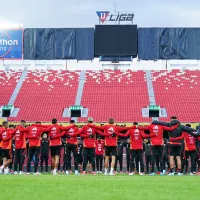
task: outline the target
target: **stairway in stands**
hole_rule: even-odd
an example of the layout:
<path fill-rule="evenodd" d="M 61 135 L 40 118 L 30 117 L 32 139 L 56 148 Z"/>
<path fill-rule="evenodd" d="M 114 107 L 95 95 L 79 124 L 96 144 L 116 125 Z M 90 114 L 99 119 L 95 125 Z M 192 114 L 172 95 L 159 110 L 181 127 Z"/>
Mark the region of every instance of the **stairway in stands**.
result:
<path fill-rule="evenodd" d="M 12 71 L 0 71 L 0 105 L 7 105 L 13 92 L 14 91 L 18 81 L 19 81 L 20 77 L 22 73 L 22 71 L 14 71 L 10 70 Z"/>
<path fill-rule="evenodd" d="M 15 107 L 19 107 L 20 110 L 16 118 L 9 118 L 10 121 L 18 121 L 22 119 L 31 122 L 39 121 L 46 122 L 51 121 L 52 118 L 56 118 L 61 122 L 65 121 L 65 122 L 70 120 L 62 117 L 62 113 L 64 108 L 68 107 L 71 105 L 73 105 L 76 97 L 80 71 L 73 72 L 65 71 L 55 71 L 28 71 L 28 75 L 27 75 L 15 102 Z"/>
<path fill-rule="evenodd" d="M 122 71 L 105 70 L 103 71 L 86 71 L 82 97 L 79 96 L 82 106 L 89 108 L 89 116 L 93 116 L 96 122 L 105 122 L 109 117 L 114 117 L 116 122 L 131 122 L 135 121 L 142 122 L 150 122 L 150 119 L 141 117 L 142 115 L 141 108 L 149 106 L 149 99 L 146 80 L 146 71 Z M 80 71 L 53 71 L 28 71 L 27 75 L 22 85 L 14 103 L 15 107 L 19 107 L 20 110 L 16 118 L 9 118 L 10 121 L 17 121 L 24 119 L 27 121 L 34 121 L 38 120 L 43 122 L 47 122 L 51 121 L 52 117 L 56 117 L 60 122 L 68 122 L 69 118 L 62 118 L 63 109 L 75 104 L 78 88 L 80 76 Z M 151 71 L 151 74 L 156 103 L 167 110 L 168 117 L 175 115 L 183 122 L 199 122 L 200 116 L 199 108 L 200 86 L 200 70 L 190 71 L 188 70 L 181 72 L 177 69 L 172 71 Z M 22 71 L 0 71 L 0 105 L 7 105 L 17 84 L 21 77 Z M 86 118 L 78 118 L 78 122 L 85 122 Z M 169 118 L 161 118 L 161 120 L 169 121 Z"/>

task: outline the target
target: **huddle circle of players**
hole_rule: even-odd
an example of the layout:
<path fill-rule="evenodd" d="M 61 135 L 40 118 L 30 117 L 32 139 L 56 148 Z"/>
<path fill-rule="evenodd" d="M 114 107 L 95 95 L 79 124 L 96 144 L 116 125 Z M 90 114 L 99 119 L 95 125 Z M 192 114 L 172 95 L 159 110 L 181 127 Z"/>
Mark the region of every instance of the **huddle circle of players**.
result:
<path fill-rule="evenodd" d="M 58 124 L 56 119 L 52 119 L 52 125 L 42 125 L 39 121 L 27 127 L 25 121 L 22 119 L 19 126 L 10 125 L 5 120 L 0 128 L 0 174 L 24 174 L 23 167 L 26 155 L 28 156 L 26 174 L 29 175 L 31 171 L 35 175 L 42 175 L 38 171 L 39 160 L 42 173 L 43 171 L 43 163 L 45 160 L 45 171 L 48 172 L 49 148 L 51 153 L 51 171 L 54 176 L 58 174 L 62 146 L 64 149 L 64 159 L 63 170 L 67 176 L 71 173 L 71 167 L 72 153 L 74 159 L 75 175 L 80 175 L 80 171 L 84 176 L 88 173 L 86 170 L 88 163 L 90 163 L 91 173 L 94 175 L 101 173 L 104 159 L 104 175 L 115 175 L 118 161 L 120 165 L 120 174 L 123 170 L 122 162 L 123 160 L 123 147 L 126 147 L 127 169 L 127 175 L 133 175 L 136 173 L 143 175 L 148 174 L 154 177 L 155 173 L 155 168 L 157 168 L 157 174 L 171 176 L 176 174 L 180 176 L 188 172 L 188 159 L 190 156 L 191 164 L 190 175 L 200 174 L 200 128 L 197 132 L 189 123 L 185 126 L 181 124 L 174 115 L 169 123 L 154 121 L 149 126 L 138 126 L 138 122 L 134 122 L 132 127 L 120 127 L 114 124 L 114 119 L 110 118 L 107 125 L 101 126 L 97 126 L 93 124 L 93 118 L 88 118 L 88 123 L 79 129 L 73 120 L 70 121 L 70 125 L 65 127 Z M 168 139 L 164 139 L 164 131 L 167 131 Z M 34 164 L 34 170 L 30 169 L 32 161 Z M 14 163 L 14 171 L 10 169 Z M 196 164 L 198 164 L 198 169 L 196 170 Z M 144 166 L 144 159 L 146 164 Z"/>

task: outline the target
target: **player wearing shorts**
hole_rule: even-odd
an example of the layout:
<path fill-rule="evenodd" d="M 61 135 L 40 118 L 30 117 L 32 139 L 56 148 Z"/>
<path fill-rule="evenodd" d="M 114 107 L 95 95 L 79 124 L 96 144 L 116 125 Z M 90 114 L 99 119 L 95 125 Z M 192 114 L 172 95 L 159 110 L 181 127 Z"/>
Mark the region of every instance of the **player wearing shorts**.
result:
<path fill-rule="evenodd" d="M 1 135 L 2 141 L 2 150 L 3 164 L 0 168 L 0 173 L 1 175 L 4 168 L 4 174 L 8 174 L 9 172 L 8 166 L 9 166 L 11 162 L 12 164 L 12 139 L 14 134 L 16 130 L 15 131 L 14 126 L 10 126 L 9 130 L 8 128 L 8 122 L 4 121 L 2 124 L 3 127 Z"/>
<path fill-rule="evenodd" d="M 67 135 L 66 136 L 66 175 L 69 175 L 69 171 L 71 162 L 71 153 L 73 153 L 74 159 L 75 171 L 75 175 L 78 175 L 78 164 L 76 159 L 77 153 L 77 135 L 73 133 L 79 132 L 77 131 L 79 130 L 76 126 L 72 128 L 71 128 L 67 131 L 64 132 L 63 136 Z M 73 125 L 74 125 L 75 121 L 74 120 L 70 120 L 70 124 Z"/>
<path fill-rule="evenodd" d="M 57 119 L 53 118 L 55 119 L 52 119 L 52 125 L 41 125 L 41 127 L 45 127 L 49 130 L 44 132 L 48 132 L 50 140 L 50 147 L 52 162 L 53 175 L 57 175 L 57 173 L 59 162 L 61 150 L 61 144 L 62 146 L 61 138 L 64 134 L 63 130 L 64 131 L 66 131 L 70 129 L 70 128 L 74 128 L 75 126 L 74 124 L 70 126 L 65 127 L 57 124 Z"/>
<path fill-rule="evenodd" d="M 169 176 L 174 175 L 174 165 L 175 167 L 174 157 L 176 158 L 178 170 L 178 175 L 181 175 L 181 140 L 172 140 L 174 141 L 170 141 L 169 146 L 169 152 L 170 160 L 169 158 L 170 167 L 170 171 Z M 169 127 L 171 127 L 178 124 L 178 127 L 175 129 L 171 131 L 169 131 L 169 138 L 174 138 L 178 137 L 182 135 L 182 132 L 188 132 L 189 134 L 195 131 L 195 129 L 181 125 L 179 121 L 178 121 L 176 116 L 172 116 L 171 119 L 170 123 L 162 122 L 155 121 L 154 123 L 159 125 L 163 125 Z"/>
<path fill-rule="evenodd" d="M 149 135 L 145 134 L 144 131 L 140 130 L 136 128 L 134 129 L 128 130 L 126 134 L 119 134 L 121 133 L 117 134 L 122 137 L 126 137 L 130 136 L 130 143 L 131 155 L 131 159 L 132 169 L 136 168 L 134 163 L 139 166 L 139 163 L 140 161 L 141 171 L 140 175 L 144 175 L 144 171 L 143 156 L 143 139 L 146 138 L 152 137 L 152 138 L 156 136 L 158 134 L 156 133 L 152 133 Z M 135 127 L 139 125 L 137 124 L 139 123 L 135 122 L 133 124 Z M 129 175 L 133 175 L 134 174 L 132 170 L 129 174 Z M 137 169 L 138 171 L 139 173 L 139 169 Z"/>
<path fill-rule="evenodd" d="M 3 163 L 2 154 L 2 131 L 3 129 L 1 125 L 0 130 L 0 168 Z"/>
<path fill-rule="evenodd" d="M 200 136 L 200 128 L 197 133 L 191 133 L 183 132 L 181 136 L 176 138 L 170 138 L 170 141 L 174 141 L 184 139 L 185 149 L 184 154 L 184 158 L 183 160 L 181 173 L 183 173 L 184 169 L 184 168 L 189 157 L 190 157 L 191 161 L 191 171 L 190 175 L 192 175 L 196 174 L 196 146 L 195 141 L 196 143 L 196 137 Z M 189 124 L 185 125 L 188 127 L 191 127 L 191 125 Z"/>
<path fill-rule="evenodd" d="M 20 126 L 17 126 L 16 129 L 17 129 L 14 136 L 15 148 L 15 154 L 14 169 L 14 173 L 15 175 L 18 174 L 18 165 L 19 167 L 19 175 L 22 175 L 23 173 L 23 172 L 22 168 L 24 163 L 25 157 L 26 141 L 26 134 L 28 133 L 24 132 L 22 132 L 18 129 L 23 129 L 26 123 L 24 120 L 21 120 L 20 122 Z"/>
<path fill-rule="evenodd" d="M 164 144 L 163 131 L 166 130 L 171 131 L 175 129 L 180 125 L 178 124 L 177 124 L 171 127 L 169 127 L 162 125 L 156 125 L 154 120 L 151 125 L 146 126 L 142 127 L 138 127 L 139 130 L 149 130 L 150 132 L 150 134 L 156 133 L 157 135 L 156 137 L 152 137 L 150 140 L 151 144 L 152 156 L 152 167 L 150 176 L 151 175 L 155 175 L 154 171 L 154 167 L 156 159 L 157 154 L 159 158 L 159 161 L 161 172 L 160 174 L 163 175 L 165 174 L 165 171 L 163 163 L 164 149 Z M 157 121 L 156 122 L 157 124 Z"/>
<path fill-rule="evenodd" d="M 197 157 L 198 171 L 198 175 L 200 175 L 200 137 L 197 137 L 196 142 L 197 153 Z"/>
<path fill-rule="evenodd" d="M 96 134 L 98 134 L 102 135 L 101 131 L 99 131 L 94 128 L 90 127 L 93 123 L 93 118 L 89 117 L 88 120 L 88 124 L 82 127 L 76 134 L 81 136 L 83 139 L 83 147 L 84 145 L 83 154 L 83 175 L 87 174 L 86 173 L 86 167 L 88 163 L 88 160 L 92 165 L 92 174 L 94 175 L 96 174 L 95 169 L 95 148 L 96 144 L 95 142 L 96 138 Z"/>
<path fill-rule="evenodd" d="M 41 140 L 41 136 L 42 132 L 46 132 L 50 129 L 46 128 L 44 128 L 40 127 L 41 123 L 40 122 L 36 122 L 36 124 L 34 124 L 26 128 L 20 127 L 18 127 L 18 130 L 22 132 L 27 132 L 26 137 L 29 141 L 28 157 L 27 166 L 27 175 L 31 174 L 30 173 L 31 162 L 34 156 L 34 175 L 40 175 L 40 173 L 38 171 L 39 158 L 40 152 Z"/>
<path fill-rule="evenodd" d="M 108 125 L 100 126 L 90 125 L 90 127 L 100 130 L 104 131 L 105 141 L 105 175 L 108 175 L 108 170 L 110 154 L 112 156 L 112 160 L 111 165 L 110 175 L 115 175 L 114 173 L 114 169 L 117 152 L 117 147 L 118 135 L 117 137 L 118 132 L 129 130 L 132 127 L 122 127 L 124 128 L 114 125 L 114 119 L 112 118 L 110 118 L 108 122 L 109 123 Z"/>

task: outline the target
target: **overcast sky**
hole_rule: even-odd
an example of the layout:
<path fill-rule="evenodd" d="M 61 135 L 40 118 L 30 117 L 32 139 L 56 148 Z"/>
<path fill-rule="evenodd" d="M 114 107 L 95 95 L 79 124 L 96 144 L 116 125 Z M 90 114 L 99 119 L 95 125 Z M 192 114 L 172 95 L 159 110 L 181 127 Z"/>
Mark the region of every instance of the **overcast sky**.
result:
<path fill-rule="evenodd" d="M 0 8 L 5 18 L 12 22 L 16 22 L 23 23 L 25 28 L 45 28 L 50 27 L 55 28 L 59 27 L 63 28 L 68 27 L 92 27 L 96 24 L 98 24 L 98 18 L 95 11 L 109 11 L 114 12 L 114 2 L 116 2 L 118 11 L 123 12 L 133 12 L 135 15 L 134 23 L 141 27 L 200 27 L 200 0 L 114 0 L 44 0 L 0 0 Z"/>

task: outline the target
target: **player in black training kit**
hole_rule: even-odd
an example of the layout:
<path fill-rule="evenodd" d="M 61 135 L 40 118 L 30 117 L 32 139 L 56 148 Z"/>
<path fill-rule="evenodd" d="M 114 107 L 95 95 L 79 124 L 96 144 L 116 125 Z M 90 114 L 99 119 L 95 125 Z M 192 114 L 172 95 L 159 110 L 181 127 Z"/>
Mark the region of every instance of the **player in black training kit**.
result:
<path fill-rule="evenodd" d="M 80 167 L 80 172 L 82 172 L 83 158 L 83 145 L 80 138 L 76 138 L 78 139 L 77 150 L 77 156 L 76 157 L 77 161 L 76 161 Z"/>
<path fill-rule="evenodd" d="M 64 149 L 63 160 L 63 174 L 67 169 L 67 165 L 68 167 L 68 168 L 70 175 L 72 173 L 71 168 L 71 157 L 72 156 L 68 157 L 67 146 L 66 142 L 62 139 L 62 145 Z"/>
<path fill-rule="evenodd" d="M 130 166 L 131 168 L 130 163 L 131 156 L 130 153 L 130 139 L 126 139 L 128 140 L 124 143 L 124 145 L 126 149 L 126 154 L 127 168 L 127 172 L 125 173 L 129 174 L 130 170 Z"/>
<path fill-rule="evenodd" d="M 114 170 L 115 172 L 114 173 L 118 172 L 117 171 L 117 164 L 119 160 L 120 171 L 120 174 L 122 174 L 123 166 L 122 168 L 123 162 L 123 140 L 122 142 L 121 137 L 118 138 L 117 147 L 117 153 L 115 165 Z"/>
<path fill-rule="evenodd" d="M 164 170 L 166 170 L 166 164 L 167 166 L 167 170 L 169 171 L 170 170 L 169 159 L 169 155 L 168 140 L 166 139 L 164 139 L 164 151 L 163 162 Z"/>
<path fill-rule="evenodd" d="M 148 139 L 144 139 L 144 144 L 145 154 L 146 168 L 146 173 L 150 174 L 149 167 L 150 165 L 151 167 L 151 160 L 152 156 L 151 147 L 150 140 Z"/>
<path fill-rule="evenodd" d="M 49 152 L 49 139 L 47 137 L 47 133 L 43 133 L 42 139 L 41 142 L 41 162 L 40 164 L 41 168 L 41 172 L 43 172 L 43 163 L 45 160 L 45 171 L 48 172 L 48 168 Z"/>

